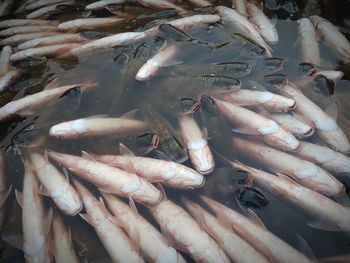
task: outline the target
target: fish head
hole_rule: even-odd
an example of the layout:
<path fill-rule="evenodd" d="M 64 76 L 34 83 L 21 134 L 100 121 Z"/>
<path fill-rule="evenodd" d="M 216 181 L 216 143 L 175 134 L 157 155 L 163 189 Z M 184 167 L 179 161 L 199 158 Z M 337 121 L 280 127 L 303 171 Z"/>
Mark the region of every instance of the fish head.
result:
<path fill-rule="evenodd" d="M 221 71 L 223 71 L 229 75 L 230 76 L 237 77 L 242 77 L 247 75 L 251 73 L 252 67 L 249 63 L 244 62 L 240 62 L 232 61 L 233 62 L 228 62 L 218 63 L 214 64 L 215 68 L 217 68 Z"/>
<path fill-rule="evenodd" d="M 266 75 L 264 77 L 264 81 L 270 85 L 270 89 L 274 90 L 278 90 L 283 88 L 284 87 L 288 84 L 288 79 L 286 75 L 285 74 L 277 73 L 276 74 L 272 74 Z"/>
<path fill-rule="evenodd" d="M 303 62 L 298 65 L 298 72 L 304 76 L 313 76 L 317 71 L 317 70 L 316 66 L 311 63 Z"/>
<path fill-rule="evenodd" d="M 219 110 L 217 105 L 213 98 L 212 98 L 209 96 L 202 96 L 200 99 L 200 108 L 201 112 L 203 112 L 207 113 L 211 115 L 214 115 L 219 114 Z"/>
<path fill-rule="evenodd" d="M 190 98 L 181 98 L 180 101 L 179 105 L 180 109 L 180 114 L 188 114 L 196 112 L 199 109 L 200 105 L 198 101 L 194 99 Z"/>
<path fill-rule="evenodd" d="M 205 85 L 205 90 L 200 96 L 210 94 L 222 94 L 231 92 L 240 89 L 241 85 L 241 81 L 235 78 L 230 77 L 222 75 L 210 74 L 206 74 L 208 75 L 202 75 L 195 78 L 196 79 L 203 81 L 208 83 L 209 85 L 207 88 Z"/>
<path fill-rule="evenodd" d="M 273 73 L 277 72 L 284 69 L 285 67 L 285 60 L 282 58 L 277 57 L 273 57 L 271 58 L 265 58 L 263 61 L 263 65 L 266 71 L 266 72 Z"/>
<path fill-rule="evenodd" d="M 187 144 L 190 159 L 196 170 L 200 173 L 204 175 L 207 175 L 211 173 L 214 169 L 215 165 L 212 153 L 208 145 L 206 140 L 202 139 L 200 140 L 194 141 Z"/>

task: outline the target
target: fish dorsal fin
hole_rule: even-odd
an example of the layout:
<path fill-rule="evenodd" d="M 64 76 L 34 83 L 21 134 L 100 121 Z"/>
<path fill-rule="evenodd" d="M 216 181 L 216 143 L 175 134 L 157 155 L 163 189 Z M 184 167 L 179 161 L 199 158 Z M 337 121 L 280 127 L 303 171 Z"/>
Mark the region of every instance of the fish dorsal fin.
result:
<path fill-rule="evenodd" d="M 85 151 L 81 151 L 82 157 L 85 159 L 92 161 L 97 162 L 93 154 L 90 153 Z"/>
<path fill-rule="evenodd" d="M 17 201 L 19 205 L 23 208 L 23 193 L 19 191 L 16 189 L 15 190 L 15 196 Z"/>
<path fill-rule="evenodd" d="M 128 147 L 121 143 L 119 143 L 119 148 L 120 154 L 125 155 L 129 157 L 134 157 L 134 154 Z"/>
<path fill-rule="evenodd" d="M 107 209 L 104 201 L 102 197 L 99 197 L 98 199 L 100 204 L 105 211 L 109 213 Z"/>
<path fill-rule="evenodd" d="M 338 106 L 335 100 L 331 100 L 326 109 L 325 112 L 334 119 L 337 120 L 338 116 Z"/>
<path fill-rule="evenodd" d="M 290 183 L 294 184 L 295 185 L 300 186 L 293 178 L 287 175 L 282 173 L 276 172 L 277 175 Z"/>
<path fill-rule="evenodd" d="M 131 196 L 129 196 L 129 206 L 132 211 L 135 215 L 139 216 L 139 213 L 135 203 Z"/>
<path fill-rule="evenodd" d="M 266 230 L 267 230 L 266 226 L 265 225 L 260 218 L 252 209 L 249 208 L 245 210 L 247 211 L 246 213 L 247 217 L 256 225 Z"/>
<path fill-rule="evenodd" d="M 48 237 L 50 229 L 51 229 L 52 220 L 53 216 L 53 211 L 52 207 L 50 207 L 45 218 L 43 226 L 43 233 L 45 237 Z"/>
<path fill-rule="evenodd" d="M 313 228 L 320 230 L 334 232 L 338 232 L 343 231 L 340 226 L 331 224 L 326 222 L 319 221 L 315 220 L 317 221 L 312 221 L 307 223 L 307 225 Z"/>
<path fill-rule="evenodd" d="M 8 198 L 12 190 L 13 186 L 11 184 L 8 188 L 8 189 L 3 197 L 0 201 L 0 208 L 2 207 Z"/>
<path fill-rule="evenodd" d="M 318 261 L 314 253 L 306 241 L 300 234 L 296 234 L 297 241 L 298 245 L 298 250 L 300 251 L 310 259 L 311 259 L 312 262 L 318 262 Z"/>
<path fill-rule="evenodd" d="M 119 117 L 121 119 L 136 119 L 136 114 L 140 111 L 137 109 L 133 109 L 135 110 L 132 110 L 126 113 Z"/>

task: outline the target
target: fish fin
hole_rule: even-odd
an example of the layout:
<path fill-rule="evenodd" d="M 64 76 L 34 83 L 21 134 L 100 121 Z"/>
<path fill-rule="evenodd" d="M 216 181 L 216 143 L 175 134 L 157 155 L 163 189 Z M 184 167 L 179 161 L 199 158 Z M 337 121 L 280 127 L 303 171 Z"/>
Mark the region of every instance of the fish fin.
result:
<path fill-rule="evenodd" d="M 82 157 L 85 159 L 92 161 L 97 162 L 95 158 L 94 159 L 94 155 L 90 153 L 85 151 L 81 151 Z"/>
<path fill-rule="evenodd" d="M 43 225 L 43 233 L 45 237 L 48 237 L 50 229 L 51 229 L 51 225 L 53 216 L 53 210 L 51 206 L 48 211 L 45 219 Z"/>
<path fill-rule="evenodd" d="M 232 131 L 236 133 L 250 135 L 259 135 L 261 134 L 257 131 L 253 131 L 248 129 L 240 128 L 232 128 Z"/>
<path fill-rule="evenodd" d="M 312 262 L 318 262 L 318 261 L 314 253 L 306 241 L 300 234 L 296 234 L 297 241 L 298 245 L 298 250 L 308 257 L 309 258 L 310 258 Z"/>
<path fill-rule="evenodd" d="M 129 196 L 129 206 L 133 212 L 134 213 L 139 216 L 138 210 L 134 201 L 132 198 L 132 197 Z"/>
<path fill-rule="evenodd" d="M 282 178 L 295 185 L 300 186 L 293 178 L 286 174 L 281 173 L 277 172 L 275 172 L 278 176 Z"/>
<path fill-rule="evenodd" d="M 2 207 L 8 198 L 12 190 L 13 186 L 11 184 L 8 188 L 8 189 L 3 197 L 0 201 L 0 208 Z"/>
<path fill-rule="evenodd" d="M 331 224 L 319 221 L 311 221 L 313 222 L 308 222 L 307 225 L 313 228 L 320 230 L 333 232 L 337 232 L 342 231 L 341 227 L 337 225 L 333 225 Z"/>
<path fill-rule="evenodd" d="M 98 197 L 100 198 L 98 199 L 100 204 L 101 204 L 104 210 L 109 213 L 107 209 L 104 201 L 102 197 Z"/>
<path fill-rule="evenodd" d="M 139 111 L 139 109 L 136 109 L 132 110 L 126 113 L 119 117 L 121 119 L 135 119 L 136 117 L 136 115 Z"/>
<path fill-rule="evenodd" d="M 23 208 L 23 193 L 19 191 L 16 189 L 15 190 L 15 196 L 17 201 L 19 205 Z"/>
<path fill-rule="evenodd" d="M 65 177 L 68 183 L 70 181 L 69 178 L 69 173 L 67 168 L 66 167 L 62 167 L 62 170 L 63 174 Z"/>
<path fill-rule="evenodd" d="M 161 63 L 163 64 L 159 67 L 168 67 L 178 65 L 183 63 L 184 62 L 179 60 L 173 59 L 175 60 L 170 60 L 165 63 Z"/>
<path fill-rule="evenodd" d="M 335 100 L 333 100 L 335 99 L 331 100 L 326 109 L 325 112 L 334 119 L 337 120 L 338 116 L 338 106 Z"/>
<path fill-rule="evenodd" d="M 59 83 L 58 78 L 55 78 L 51 80 L 44 88 L 44 90 L 47 90 L 55 88 L 59 86 Z"/>
<path fill-rule="evenodd" d="M 88 214 L 79 213 L 79 216 L 90 225 L 93 226 L 94 226 L 94 224 L 91 218 Z"/>
<path fill-rule="evenodd" d="M 125 155 L 130 157 L 134 157 L 135 156 L 134 154 L 128 147 L 121 143 L 119 143 L 119 148 L 120 154 Z"/>
<path fill-rule="evenodd" d="M 38 190 L 37 189 L 37 193 L 41 195 L 46 197 L 50 197 L 51 195 L 49 193 L 41 183 L 40 186 Z"/>
<path fill-rule="evenodd" d="M 97 115 L 92 115 L 85 118 L 86 119 L 102 118 L 107 118 L 108 116 L 108 114 L 95 114 Z"/>
<path fill-rule="evenodd" d="M 256 225 L 260 227 L 265 230 L 267 230 L 267 229 L 265 225 L 260 218 L 252 209 L 249 208 L 245 210 L 247 211 L 246 213 L 247 217 Z"/>
<path fill-rule="evenodd" d="M 156 187 L 160 190 L 162 194 L 162 198 L 161 201 L 165 201 L 168 200 L 167 195 L 162 185 L 163 184 L 157 183 L 156 182 Z"/>

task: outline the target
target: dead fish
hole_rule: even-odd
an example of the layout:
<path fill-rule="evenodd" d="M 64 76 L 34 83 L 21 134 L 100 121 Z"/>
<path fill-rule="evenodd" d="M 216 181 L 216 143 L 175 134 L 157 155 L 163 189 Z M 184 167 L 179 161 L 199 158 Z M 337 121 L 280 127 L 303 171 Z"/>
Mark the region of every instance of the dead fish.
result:
<path fill-rule="evenodd" d="M 201 85 L 199 97 L 206 95 L 217 96 L 217 95 L 221 95 L 223 96 L 239 90 L 241 86 L 241 81 L 235 78 L 222 75 L 210 74 L 206 75 L 202 75 L 193 77 L 193 79 L 194 79 L 205 83 L 203 84 L 199 84 Z"/>
<path fill-rule="evenodd" d="M 266 58 L 263 60 L 262 67 L 258 67 L 258 71 L 263 70 L 267 73 L 270 74 L 275 73 L 285 68 L 285 59 L 277 57 L 272 57 L 270 58 Z"/>
<path fill-rule="evenodd" d="M 103 0 L 95 2 L 94 2 L 86 6 L 85 7 L 86 10 L 100 10 L 104 9 L 105 6 L 114 4 L 119 5 L 120 5 L 124 4 L 128 2 L 128 0 Z"/>
<path fill-rule="evenodd" d="M 195 220 L 182 208 L 169 200 L 164 200 L 157 205 L 151 208 L 150 210 L 153 216 L 164 232 L 168 236 L 169 240 L 173 240 L 180 249 L 189 254 L 198 262 L 231 262 L 224 252 L 220 247 L 205 231 L 201 229 Z"/>
<path fill-rule="evenodd" d="M 188 2 L 194 6 L 197 7 L 206 7 L 211 6 L 213 5 L 209 2 L 205 0 L 187 0 L 187 2 Z"/>
<path fill-rule="evenodd" d="M 337 27 L 327 20 L 316 15 L 310 16 L 310 18 L 316 29 L 318 35 L 323 41 L 327 47 L 337 55 L 339 59 L 343 60 L 347 64 L 350 59 L 350 42 L 346 38 L 339 30 Z"/>
<path fill-rule="evenodd" d="M 130 239 L 137 243 L 143 255 L 144 255 L 150 260 L 159 263 L 166 263 L 170 262 L 179 263 L 186 262 L 184 258 L 172 247 L 168 245 L 169 241 L 166 240 L 157 229 L 140 215 L 138 213 L 135 206 L 134 207 L 130 207 L 117 197 L 109 194 L 104 193 L 103 196 L 106 201 L 109 208 L 114 216 L 113 220 L 118 224 L 122 225 L 127 232 Z"/>
<path fill-rule="evenodd" d="M 249 207 L 259 208 L 267 206 L 269 202 L 265 195 L 259 190 L 257 188 L 251 187 L 242 187 L 237 190 L 235 195 L 238 201 L 243 205 Z"/>
<path fill-rule="evenodd" d="M 316 220 L 320 220 L 319 224 L 316 222 L 314 227 L 322 229 L 332 229 L 340 231 L 350 231 L 350 210 L 347 208 L 342 206 L 331 199 L 324 196 L 316 192 L 297 183 L 289 177 L 282 174 L 274 175 L 237 162 L 231 162 L 233 167 L 247 172 L 255 180 L 273 193 L 277 193 L 287 200 L 303 210 L 307 213 L 310 214 L 316 218 Z M 312 223 L 310 223 L 311 227 Z"/>
<path fill-rule="evenodd" d="M 4 20 L 0 22 L 0 28 L 3 29 L 9 28 L 12 27 L 26 26 L 45 25 L 50 25 L 57 26 L 59 22 L 55 21 L 46 20 L 34 19 L 7 19 L 9 20 Z"/>
<path fill-rule="evenodd" d="M 107 210 L 103 203 L 102 199 L 99 200 L 88 190 L 78 181 L 74 180 L 74 184 L 81 197 L 83 201 L 86 212 L 86 214 L 80 214 L 80 216 L 92 226 L 95 230 L 97 234 L 109 255 L 115 262 L 137 262 L 139 263 L 144 261 L 137 252 L 133 249 L 132 244 L 130 240 L 121 228 L 112 222 L 110 213 Z"/>
<path fill-rule="evenodd" d="M 265 142 L 270 145 L 281 149 L 291 151 L 295 151 L 299 146 L 299 141 L 289 132 L 285 130 L 279 125 L 274 121 L 245 108 L 236 105 L 231 103 L 216 99 L 214 99 L 221 113 L 228 120 L 235 126 L 234 131 L 241 133 L 258 135 L 262 136 Z"/>
<path fill-rule="evenodd" d="M 38 32 L 36 33 L 17 34 L 16 35 L 6 38 L 2 39 L 0 44 L 5 45 L 16 46 L 21 43 L 38 38 L 56 35 L 61 33 L 57 32 Z"/>
<path fill-rule="evenodd" d="M 190 213 L 203 229 L 209 233 L 218 243 L 224 250 L 233 262 L 263 262 L 265 263 L 270 262 L 256 250 L 252 246 L 233 231 L 224 227 L 220 224 L 219 220 L 200 206 L 186 198 L 183 197 L 182 200 L 184 202 L 185 206 Z"/>
<path fill-rule="evenodd" d="M 133 152 L 138 156 L 143 156 L 158 148 L 159 143 L 159 139 L 158 135 L 149 132 L 136 136 L 129 136 L 124 138 L 120 138 L 120 142 L 130 148 L 132 152 Z"/>
<path fill-rule="evenodd" d="M 25 9 L 28 10 L 33 10 L 41 8 L 45 6 L 56 4 L 62 3 L 64 1 L 62 0 L 37 0 L 39 1 L 35 1 L 25 6 Z"/>
<path fill-rule="evenodd" d="M 5 0 L 1 2 L 0 7 L 0 17 L 6 16 L 6 15 L 10 14 L 13 4 L 14 6 L 15 1 L 13 0 Z"/>
<path fill-rule="evenodd" d="M 246 37 L 252 40 L 265 49 L 268 56 L 271 57 L 271 49 L 265 42 L 251 22 L 249 22 L 246 18 L 239 14 L 236 10 L 226 7 L 222 6 L 218 6 L 216 9 L 217 11 L 226 23 L 230 24 L 238 29 L 240 33 L 244 35 Z"/>
<path fill-rule="evenodd" d="M 142 39 L 146 36 L 144 32 L 124 32 L 126 33 L 121 33 L 105 37 L 95 40 L 89 42 L 85 44 L 80 45 L 69 50 L 66 54 L 62 54 L 61 58 L 72 56 L 76 56 L 94 53 L 100 52 L 102 51 L 116 46 L 129 45 L 138 41 Z"/>
<path fill-rule="evenodd" d="M 51 89 L 44 90 L 40 92 L 30 95 L 24 97 L 17 100 L 12 101 L 0 108 L 0 121 L 3 121 L 16 115 L 24 117 L 32 114 L 39 109 L 51 102 L 57 99 L 63 95 L 70 90 L 79 87 L 84 90 L 92 87 L 96 86 L 95 83 L 90 82 L 87 82 L 74 85 L 63 86 Z"/>
<path fill-rule="evenodd" d="M 61 12 L 59 10 L 60 6 L 71 6 L 76 4 L 76 2 L 74 1 L 64 1 L 56 4 L 45 6 L 30 13 L 25 17 L 28 19 L 34 19 L 42 17 L 45 17 L 53 13 L 57 13 Z"/>
<path fill-rule="evenodd" d="M 80 138 L 84 137 L 99 136 L 104 136 L 115 135 L 122 136 L 136 134 L 143 132 L 147 130 L 147 125 L 145 122 L 134 119 L 126 114 L 118 118 L 111 118 L 94 116 L 65 122 L 57 124 L 51 127 L 49 132 L 51 136 L 58 138 L 65 139 Z"/>
<path fill-rule="evenodd" d="M 45 59 L 30 59 L 26 60 L 16 61 L 12 63 L 13 66 L 20 69 L 21 70 L 26 70 L 30 69 L 31 70 L 43 67 L 45 67 L 47 62 Z"/>
<path fill-rule="evenodd" d="M 25 166 L 23 186 L 23 193 L 21 193 L 16 190 L 16 197 L 22 208 L 23 239 L 24 239 L 23 249 L 25 256 L 27 262 L 52 262 L 52 257 L 50 252 L 49 239 L 49 233 L 52 216 L 52 209 L 46 210 L 44 204 L 42 196 L 40 196 L 39 191 L 40 189 L 39 182 L 30 166 L 30 164 L 25 161 L 24 166 Z"/>
<path fill-rule="evenodd" d="M 9 71 L 1 77 L 0 78 L 0 92 L 4 90 L 8 87 L 14 82 L 21 76 L 21 72 L 19 70 L 13 69 Z"/>
<path fill-rule="evenodd" d="M 184 113 L 178 115 L 178 120 L 182 138 L 187 148 L 189 157 L 196 171 L 204 175 L 208 175 L 214 170 L 215 164 L 214 160 L 213 155 L 208 145 L 207 136 L 206 132 L 201 130 L 194 118 L 193 114 L 189 113 L 188 114 Z"/>
<path fill-rule="evenodd" d="M 334 173 L 345 174 L 345 176 L 350 173 L 350 158 L 343 154 L 335 151 L 327 147 L 311 143 L 305 141 L 301 141 L 300 147 L 296 153 L 296 155 L 302 158 L 318 164 L 330 172 Z"/>
<path fill-rule="evenodd" d="M 321 62 L 319 46 L 317 39 L 316 32 L 314 26 L 308 18 L 301 18 L 298 22 L 299 37 L 300 37 L 301 44 L 302 58 L 303 62 L 311 63 L 312 64 L 316 66 L 320 66 Z"/>
<path fill-rule="evenodd" d="M 245 156 L 251 158 L 255 162 L 265 166 L 275 172 L 286 174 L 302 185 L 309 188 L 327 195 L 330 196 L 337 196 L 344 195 L 344 185 L 326 171 L 310 162 L 299 158 L 287 153 L 270 147 L 261 143 L 254 142 L 250 140 L 237 137 L 233 137 L 232 142 L 235 148 L 239 149 L 240 156 Z"/>
<path fill-rule="evenodd" d="M 161 34 L 162 38 L 164 33 L 164 38 L 169 39 L 171 39 L 175 41 L 185 41 L 183 42 L 190 41 L 194 41 L 194 39 L 189 35 L 183 31 L 170 24 L 166 23 L 159 25 L 158 30 Z"/>
<path fill-rule="evenodd" d="M 219 97 L 222 99 L 233 104 L 241 106 L 255 106 L 260 105 L 266 109 L 270 111 L 277 112 L 287 112 L 292 110 L 297 106 L 294 100 L 277 94 L 266 91 L 251 90 L 243 89 L 238 90 Z"/>
<path fill-rule="evenodd" d="M 258 224 L 248 218 L 237 212 L 207 197 L 200 195 L 201 199 L 214 213 L 217 218 L 221 218 L 221 224 L 230 228 L 245 240 L 270 261 L 275 262 L 287 263 L 295 260 L 298 262 L 306 262 L 310 263 L 313 262 L 301 253 L 266 229 L 265 227 Z"/>
<path fill-rule="evenodd" d="M 144 115 L 144 119 L 151 131 L 159 136 L 159 148 L 161 152 L 162 152 L 172 160 L 179 163 L 185 162 L 189 158 L 184 144 L 182 139 L 176 132 L 169 122 L 161 115 L 153 109 L 150 105 L 146 105 L 142 110 L 142 114 Z"/>
<path fill-rule="evenodd" d="M 8 89 L 10 91 L 16 92 L 24 91 L 30 93 L 28 94 L 33 93 L 33 91 L 39 90 L 43 87 L 50 82 L 50 77 L 46 77 L 42 78 L 33 78 L 21 81 L 9 86 Z"/>
<path fill-rule="evenodd" d="M 233 10 L 234 9 L 240 14 L 244 17 L 248 17 L 248 9 L 247 11 L 246 1 L 244 0 L 231 0 L 232 6 Z"/>
<path fill-rule="evenodd" d="M 282 73 L 272 73 L 274 74 L 269 74 L 264 76 L 264 81 L 269 84 L 274 91 L 276 91 L 285 87 L 288 83 L 288 79 L 286 75 Z"/>
<path fill-rule="evenodd" d="M 172 161 L 160 160 L 154 158 L 134 156 L 132 152 L 123 145 L 120 145 L 120 150 L 123 155 L 92 155 L 91 159 L 95 159 L 97 161 L 134 173 L 150 182 L 158 182 L 172 188 L 185 189 L 193 189 L 202 187 L 205 183 L 205 179 L 201 174 L 190 168 Z M 89 154 L 84 153 L 83 156 L 89 158 Z"/>
<path fill-rule="evenodd" d="M 12 55 L 12 48 L 9 46 L 4 46 L 1 51 L 0 56 L 0 77 L 4 76 L 7 73 L 11 70 L 10 56 Z"/>
<path fill-rule="evenodd" d="M 4 210 L 4 205 L 10 194 L 12 189 L 12 185 L 8 187 L 6 183 L 8 180 L 5 171 L 5 158 L 4 153 L 1 149 L 0 151 L 0 228 L 2 231 L 2 225 L 3 225 L 6 214 Z"/>
<path fill-rule="evenodd" d="M 32 124 L 30 124 L 23 129 L 16 133 L 12 140 L 13 144 L 24 148 L 28 147 L 31 148 L 36 148 L 44 146 L 44 145 L 46 141 L 46 137 L 44 131 L 39 128 L 39 129 Z"/>
<path fill-rule="evenodd" d="M 125 21 L 125 19 L 124 18 L 116 17 L 108 17 L 106 18 L 83 18 L 64 22 L 58 25 L 58 28 L 61 30 L 71 31 L 74 30 L 89 30 L 102 28 L 111 27 L 115 25 L 119 24 Z"/>
<path fill-rule="evenodd" d="M 45 156 L 37 151 L 33 150 L 29 150 L 29 158 L 34 169 L 35 173 L 47 194 L 54 202 L 57 206 L 64 214 L 73 216 L 77 214 L 82 210 L 83 206 L 78 194 L 75 190 L 71 185 L 68 178 L 65 177 L 54 165 L 49 162 L 47 155 Z"/>
<path fill-rule="evenodd" d="M 156 74 L 159 69 L 159 68 L 166 67 L 173 65 L 179 64 L 182 62 L 177 61 L 173 61 L 173 59 L 176 54 L 179 50 L 178 51 L 178 46 L 174 45 L 171 45 L 166 47 L 162 50 L 155 54 L 152 58 L 148 59 L 144 65 L 140 68 L 135 77 L 136 80 L 143 81 L 148 79 Z"/>
<path fill-rule="evenodd" d="M 137 3 L 143 6 L 154 9 L 159 10 L 172 8 L 176 10 L 179 15 L 187 15 L 189 12 L 181 7 L 174 4 L 170 2 L 162 0 L 136 0 Z"/>
<path fill-rule="evenodd" d="M 308 123 L 315 128 L 318 134 L 323 141 L 338 151 L 345 153 L 350 152 L 350 145 L 348 140 L 346 136 L 342 130 L 338 125 L 334 119 L 326 113 L 313 102 L 309 99 L 292 83 L 291 83 L 282 89 L 278 92 L 282 95 L 294 99 L 298 105 L 295 110 L 295 114 L 300 118 Z"/>
<path fill-rule="evenodd" d="M 49 156 L 79 176 L 99 187 L 102 192 L 113 193 L 125 197 L 131 197 L 136 201 L 151 206 L 157 204 L 161 199 L 162 195 L 160 191 L 154 186 L 138 176 L 136 174 L 124 171 L 118 168 L 109 166 L 105 164 L 89 159 L 84 158 L 77 156 L 59 153 L 50 151 Z"/>
<path fill-rule="evenodd" d="M 23 26 L 13 27 L 0 31 L 0 37 L 4 38 L 5 37 L 9 37 L 18 34 L 33 33 L 45 31 L 46 32 L 56 32 L 60 30 L 54 25 L 34 25 L 32 26 Z"/>
<path fill-rule="evenodd" d="M 22 43 L 17 46 L 18 49 L 21 50 L 38 47 L 55 45 L 59 44 L 74 43 L 79 43 L 87 41 L 87 39 L 82 36 L 80 35 L 82 34 L 57 34 L 59 35 L 55 35 L 47 37 L 36 38 Z"/>
<path fill-rule="evenodd" d="M 52 222 L 53 242 L 54 246 L 53 251 L 55 258 L 55 262 L 60 263 L 76 263 L 80 262 L 79 258 L 74 249 L 71 238 L 71 233 L 70 228 L 66 226 L 58 212 L 54 212 Z"/>
<path fill-rule="evenodd" d="M 278 43 L 279 40 L 278 33 L 274 25 L 265 15 L 262 10 L 259 9 L 254 3 L 250 2 L 246 2 L 246 6 L 248 11 L 249 22 L 250 20 L 258 29 L 258 31 L 263 38 L 268 42 L 274 44 Z"/>

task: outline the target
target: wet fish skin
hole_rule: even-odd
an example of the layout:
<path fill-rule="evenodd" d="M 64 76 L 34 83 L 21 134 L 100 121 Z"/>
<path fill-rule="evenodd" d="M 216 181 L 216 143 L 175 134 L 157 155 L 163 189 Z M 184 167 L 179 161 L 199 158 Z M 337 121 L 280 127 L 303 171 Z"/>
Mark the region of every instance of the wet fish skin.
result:
<path fill-rule="evenodd" d="M 66 226 L 61 217 L 56 211 L 53 215 L 52 224 L 53 240 L 54 246 L 53 251 L 54 249 L 55 262 L 60 263 L 76 263 L 80 262 L 80 261 L 72 245 L 71 234 L 69 226 Z"/>
<path fill-rule="evenodd" d="M 45 6 L 32 12 L 28 14 L 27 14 L 26 18 L 30 19 L 34 19 L 38 18 L 45 17 L 52 13 L 59 13 L 58 7 L 64 5 L 64 6 L 68 5 L 69 6 L 73 5 L 73 7 L 76 3 L 74 0 L 72 1 L 64 1 L 57 4 L 56 4 Z"/>
<path fill-rule="evenodd" d="M 246 1 L 244 0 L 231 0 L 232 6 L 233 9 L 237 10 L 238 13 L 245 17 L 248 17 L 248 12 L 246 4 Z"/>
<path fill-rule="evenodd" d="M 23 26 L 13 27 L 0 31 L 0 37 L 4 38 L 5 37 L 9 37 L 18 34 L 30 33 L 43 32 L 41 31 L 50 32 L 56 32 L 60 30 L 56 27 L 58 26 L 50 25 L 34 25 L 32 26 Z"/>
<path fill-rule="evenodd" d="M 130 240 L 120 227 L 112 222 L 110 214 L 105 207 L 101 199 L 100 200 L 96 199 L 91 192 L 84 187 L 81 183 L 74 179 L 74 185 L 81 197 L 83 201 L 86 212 L 86 215 L 80 214 L 90 225 L 92 225 L 109 255 L 115 262 L 136 262 L 140 263 L 144 261 L 138 253 L 133 249 L 132 244 Z"/>
<path fill-rule="evenodd" d="M 183 196 L 182 200 L 186 208 L 189 212 L 205 231 L 207 231 L 218 243 L 227 254 L 233 262 L 260 262 L 265 263 L 270 262 L 243 239 L 233 231 L 222 226 L 218 219 L 197 204 L 184 197 Z"/>
<path fill-rule="evenodd" d="M 66 139 L 79 138 L 83 137 L 115 135 L 122 136 L 136 134 L 148 130 L 146 122 L 120 117 L 122 118 L 101 118 L 93 116 L 89 118 L 83 118 L 65 122 L 59 123 L 55 125 L 50 128 L 49 134 L 57 138 Z"/>
<path fill-rule="evenodd" d="M 234 231 L 245 240 L 270 261 L 275 262 L 287 263 L 296 261 L 299 262 L 312 262 L 308 258 L 265 228 L 253 222 L 248 218 L 237 212 L 205 196 L 201 195 L 200 198 L 214 213 L 217 218 L 223 218 L 220 224 L 231 226 Z"/>
<path fill-rule="evenodd" d="M 31 10 L 35 10 L 41 8 L 45 6 L 56 4 L 58 4 L 64 2 L 63 0 L 39 0 L 34 2 L 33 2 L 25 6 L 25 9 L 30 11 Z"/>
<path fill-rule="evenodd" d="M 64 214 L 73 216 L 79 213 L 83 208 L 81 199 L 80 199 L 78 194 L 75 190 L 71 185 L 68 178 L 65 178 L 65 176 L 49 162 L 48 157 L 34 150 L 28 150 L 29 154 L 29 158 L 33 167 L 34 171 L 40 182 L 44 187 L 48 194 L 52 199 L 57 206 Z"/>
<path fill-rule="evenodd" d="M 1 77 L 0 78 L 0 92 L 6 89 L 7 88 L 21 76 L 21 72 L 20 71 L 15 69 L 12 69 L 6 73 Z"/>
<path fill-rule="evenodd" d="M 215 166 L 213 155 L 208 145 L 207 137 L 200 128 L 194 119 L 194 115 L 190 113 L 188 114 L 178 114 L 178 120 L 180 129 L 183 140 L 187 148 L 189 157 L 196 171 L 204 175 L 208 175 L 214 170 Z"/>
<path fill-rule="evenodd" d="M 169 200 L 164 200 L 156 206 L 151 208 L 150 211 L 157 222 L 160 226 L 167 234 L 173 240 L 188 253 L 198 262 L 230 262 L 224 251 L 219 246 L 206 232 L 202 230 L 194 219 L 182 208 Z"/>
<path fill-rule="evenodd" d="M 258 135 L 262 136 L 265 142 L 273 147 L 289 151 L 295 151 L 299 146 L 299 141 L 289 132 L 285 130 L 274 121 L 258 114 L 252 111 L 247 109 L 222 100 L 214 99 L 219 109 L 221 114 L 234 125 L 237 126 L 232 130 L 244 133 Z"/>
<path fill-rule="evenodd" d="M 205 0 L 187 0 L 187 2 L 188 2 L 196 7 L 206 7 L 211 6 L 213 5 L 209 2 Z"/>
<path fill-rule="evenodd" d="M 6 45 L 13 46 L 17 46 L 17 45 L 27 41 L 42 37 L 52 36 L 54 35 L 61 34 L 58 32 L 37 32 L 35 33 L 31 33 L 17 34 L 10 37 L 5 38 L 1 40 L 0 45 Z"/>
<path fill-rule="evenodd" d="M 12 48 L 9 46 L 4 46 L 1 51 L 0 56 L 0 78 L 6 74 L 6 73 L 10 71 L 11 67 L 10 60 L 10 56 L 11 56 L 13 52 L 12 53 Z"/>
<path fill-rule="evenodd" d="M 347 207 L 342 206 L 331 199 L 308 188 L 302 186 L 286 176 L 280 175 L 277 176 L 237 162 L 232 162 L 232 166 L 246 172 L 267 189 L 280 195 L 296 206 L 302 209 L 307 213 L 312 215 L 323 223 L 328 223 L 335 228 L 339 228 L 340 231 L 350 231 L 350 211 Z"/>
<path fill-rule="evenodd" d="M 160 202 L 162 195 L 160 191 L 154 186 L 136 175 L 136 174 L 124 171 L 118 168 L 109 166 L 105 164 L 92 160 L 87 159 L 77 156 L 49 151 L 49 156 L 79 176 L 94 184 L 103 192 L 113 193 L 125 197 L 132 197 L 135 201 L 151 206 Z"/>
<path fill-rule="evenodd" d="M 125 19 L 124 18 L 116 17 L 109 17 L 105 18 L 84 18 L 67 21 L 62 23 L 57 26 L 61 30 L 71 31 L 72 30 L 89 30 L 110 27 L 125 21 Z"/>
<path fill-rule="evenodd" d="M 172 8 L 176 10 L 179 15 L 187 15 L 189 12 L 181 7 L 174 4 L 170 2 L 162 0 L 136 0 L 137 3 L 143 6 L 159 10 Z"/>
<path fill-rule="evenodd" d="M 12 27 L 25 26 L 44 25 L 58 25 L 58 23 L 57 21 L 53 21 L 38 19 L 9 19 L 0 22 L 0 29 L 4 29 Z"/>
<path fill-rule="evenodd" d="M 108 5 L 115 4 L 121 5 L 126 3 L 129 1 L 127 0 L 103 0 L 95 2 L 94 2 L 90 4 L 85 7 L 86 10 L 100 10 L 104 9 L 104 7 Z"/>
<path fill-rule="evenodd" d="M 330 174 L 321 168 L 310 162 L 299 158 L 293 155 L 270 147 L 261 143 L 237 137 L 232 137 L 232 143 L 235 148 L 240 149 L 240 156 L 245 156 L 251 158 L 257 163 L 266 167 L 275 172 L 286 174 L 302 185 L 311 189 L 329 196 L 340 196 L 344 195 L 344 185 Z"/>
<path fill-rule="evenodd" d="M 168 245 L 168 241 L 163 237 L 159 231 L 139 214 L 117 197 L 110 194 L 103 193 L 103 196 L 107 204 L 115 218 L 114 220 L 124 226 L 131 240 L 138 240 L 140 249 L 144 255 L 151 260 L 158 263 L 168 263 L 166 262 L 182 263 L 186 262 L 184 258 L 175 249 Z"/>
<path fill-rule="evenodd" d="M 312 23 L 309 18 L 301 18 L 298 22 L 298 27 L 301 44 L 302 58 L 304 63 L 305 62 L 310 63 L 316 66 L 320 66 L 321 63 L 320 58 L 320 52 L 315 29 L 313 24 Z"/>

